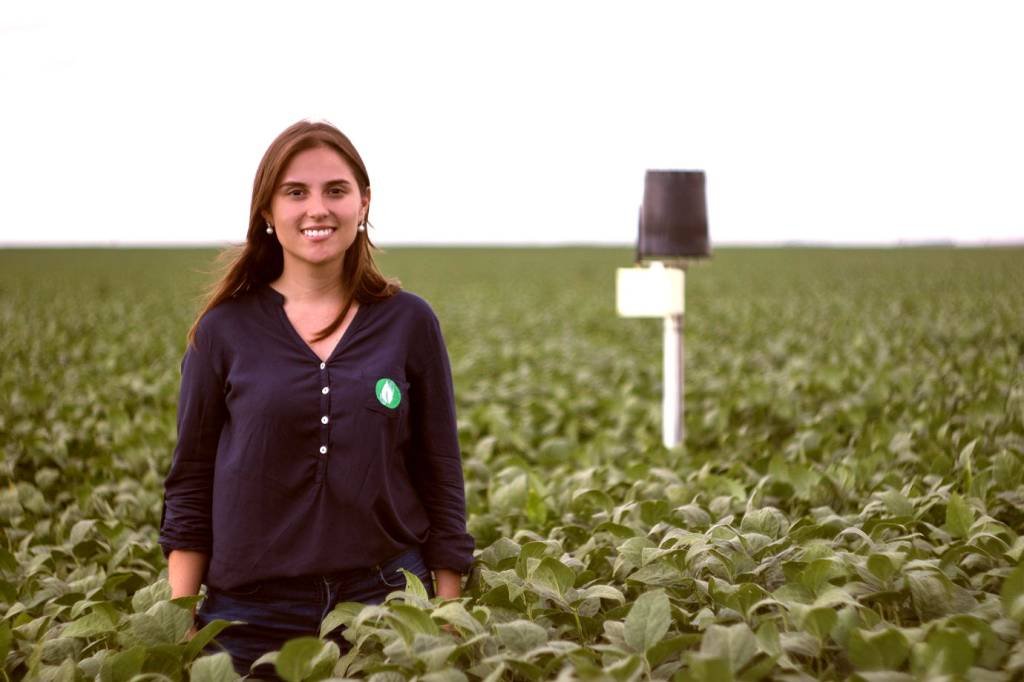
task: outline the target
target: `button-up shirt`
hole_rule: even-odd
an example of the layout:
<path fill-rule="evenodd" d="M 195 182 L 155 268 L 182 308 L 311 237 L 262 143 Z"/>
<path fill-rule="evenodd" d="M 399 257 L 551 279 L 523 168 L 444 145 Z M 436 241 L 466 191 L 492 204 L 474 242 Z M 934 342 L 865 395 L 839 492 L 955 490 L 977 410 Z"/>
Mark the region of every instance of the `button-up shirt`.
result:
<path fill-rule="evenodd" d="M 283 295 L 265 284 L 226 301 L 204 315 L 183 357 L 177 418 L 178 438 L 166 483 L 159 541 L 166 557 L 172 549 L 190 549 L 210 555 L 205 583 L 223 589 L 268 578 L 320 574 L 374 565 L 419 544 L 429 567 L 469 572 L 474 540 L 467 532 L 464 488 L 449 360 L 437 318 L 424 300 L 404 290 L 381 302 L 360 305 L 343 337 L 326 362 L 317 356 L 286 318 Z"/>

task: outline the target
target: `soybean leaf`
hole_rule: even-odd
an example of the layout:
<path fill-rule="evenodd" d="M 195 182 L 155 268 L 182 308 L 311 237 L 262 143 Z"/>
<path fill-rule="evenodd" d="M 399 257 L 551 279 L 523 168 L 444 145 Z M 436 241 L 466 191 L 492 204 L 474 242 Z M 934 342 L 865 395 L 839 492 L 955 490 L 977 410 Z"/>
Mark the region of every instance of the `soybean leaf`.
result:
<path fill-rule="evenodd" d="M 221 682 L 241 679 L 234 669 L 229 653 L 223 652 L 198 658 L 192 664 L 190 668 L 190 682 Z"/>
<path fill-rule="evenodd" d="M 198 595 L 186 595 L 169 600 L 169 602 L 192 612 L 199 602 L 204 601 L 205 596 L 196 594 Z"/>
<path fill-rule="evenodd" d="M 974 662 L 975 652 L 966 634 L 958 630 L 939 629 L 932 632 L 925 643 L 914 646 L 912 650 L 912 671 L 920 675 L 937 677 L 945 675 L 962 676 L 970 669 Z"/>
<path fill-rule="evenodd" d="M 68 539 L 71 545 L 75 545 L 84 540 L 96 524 L 96 519 L 87 519 L 76 522 L 69 533 Z"/>
<path fill-rule="evenodd" d="M 745 623 L 740 623 L 729 626 L 712 625 L 708 628 L 701 643 L 700 653 L 706 656 L 721 659 L 727 661 L 732 673 L 736 674 L 757 654 L 758 644 L 755 635 Z"/>
<path fill-rule="evenodd" d="M 779 657 L 782 653 L 782 649 L 779 632 L 777 627 L 773 621 L 767 619 L 758 629 L 755 635 L 760 651 L 764 652 L 774 657 Z"/>
<path fill-rule="evenodd" d="M 643 668 L 643 663 L 642 659 L 634 655 L 629 655 L 622 659 L 605 668 L 603 671 L 613 679 L 619 682 L 625 682 L 637 679 Z"/>
<path fill-rule="evenodd" d="M 276 666 L 276 661 L 281 651 L 271 651 L 262 655 L 252 662 L 250 666 L 250 674 L 256 669 L 267 665 L 272 666 Z"/>
<path fill-rule="evenodd" d="M 501 537 L 481 552 L 478 558 L 481 563 L 491 567 L 497 567 L 500 562 L 506 559 L 518 556 L 522 547 L 517 543 L 506 537 Z"/>
<path fill-rule="evenodd" d="M 848 656 L 856 668 L 863 670 L 895 670 L 900 668 L 906 660 L 910 651 L 910 645 L 907 639 L 897 628 L 887 628 L 876 633 L 856 628 L 851 634 L 848 644 Z"/>
<path fill-rule="evenodd" d="M 650 648 L 647 653 L 647 657 L 649 664 L 653 667 L 658 665 L 665 660 L 682 650 L 700 641 L 701 637 L 698 633 L 688 633 L 686 634 L 665 638 Z"/>
<path fill-rule="evenodd" d="M 407 642 L 411 642 L 417 634 L 423 634 L 434 635 L 438 634 L 438 629 L 428 613 L 414 606 L 403 604 L 391 604 L 388 620 L 403 636 Z"/>
<path fill-rule="evenodd" d="M 803 571 L 800 578 L 801 583 L 813 594 L 817 595 L 826 584 L 835 571 L 836 565 L 832 559 L 826 558 L 822 558 L 810 562 Z"/>
<path fill-rule="evenodd" d="M 894 489 L 890 489 L 881 495 L 882 500 L 891 514 L 896 517 L 912 517 L 914 513 L 914 506 L 902 493 Z"/>
<path fill-rule="evenodd" d="M 702 652 L 688 654 L 687 659 L 690 669 L 685 671 L 681 679 L 697 682 L 730 682 L 735 679 L 730 668 L 730 663 L 728 659 L 717 656 L 706 654 Z"/>
<path fill-rule="evenodd" d="M 625 620 L 624 636 L 627 643 L 634 651 L 643 654 L 662 639 L 668 631 L 671 621 L 671 611 L 668 598 L 664 590 L 654 590 L 641 595 L 632 606 Z"/>
<path fill-rule="evenodd" d="M 565 600 L 572 589 L 575 579 L 575 574 L 572 569 L 551 557 L 544 557 L 535 569 L 530 580 L 531 584 L 539 582 L 554 591 L 561 599 Z"/>
<path fill-rule="evenodd" d="M 214 619 L 208 623 L 201 629 L 188 641 L 183 654 L 183 659 L 187 662 L 195 658 L 203 648 L 223 630 L 230 625 L 243 623 L 240 621 L 229 621 L 221 619 Z"/>
<path fill-rule="evenodd" d="M 175 644 L 182 641 L 193 624 L 193 617 L 190 611 L 165 601 L 156 603 L 148 609 L 145 615 L 153 617 L 162 634 L 165 642 L 171 644 Z"/>
<path fill-rule="evenodd" d="M 331 641 L 324 641 L 314 637 L 301 637 L 287 641 L 279 652 L 274 663 L 276 673 L 288 682 L 301 682 L 308 679 L 319 679 L 327 676 L 337 661 L 340 654 L 337 644 Z"/>
<path fill-rule="evenodd" d="M 522 546 L 516 562 L 515 572 L 520 578 L 525 579 L 529 578 L 536 565 L 540 564 L 540 560 L 549 550 L 549 543 L 538 541 L 532 541 L 526 543 Z"/>
<path fill-rule="evenodd" d="M 172 680 L 179 679 L 183 664 L 182 655 L 184 648 L 174 644 L 163 644 L 155 646 L 148 647 L 143 669 L 147 673 L 152 673 L 161 675 Z"/>
<path fill-rule="evenodd" d="M 508 623 L 500 623 L 495 625 L 495 631 L 498 641 L 506 647 L 517 653 L 524 653 L 546 642 L 548 638 L 546 629 L 534 623 L 523 620 L 515 620 Z"/>
<path fill-rule="evenodd" d="M 679 569 L 668 560 L 657 560 L 639 569 L 628 576 L 627 580 L 641 583 L 646 585 L 661 586 L 670 586 L 679 584 L 683 576 Z"/>
<path fill-rule="evenodd" d="M 598 510 L 606 512 L 610 512 L 614 505 L 614 501 L 606 492 L 596 489 L 585 489 L 574 491 L 571 498 L 571 507 L 574 512 L 579 513 L 590 513 L 594 510 Z"/>
<path fill-rule="evenodd" d="M 1021 563 L 1008 575 L 1003 584 L 1000 594 L 1004 612 L 1008 617 L 1020 623 L 1024 623 L 1024 563 Z"/>
<path fill-rule="evenodd" d="M 147 611 L 155 604 L 160 601 L 165 601 L 171 599 L 171 589 L 169 583 L 165 580 L 159 580 L 135 592 L 132 597 L 132 606 L 135 613 L 142 613 Z"/>
<path fill-rule="evenodd" d="M 81 617 L 66 626 L 62 632 L 63 636 L 87 638 L 114 631 L 116 627 L 116 623 L 112 621 L 108 613 L 102 610 L 95 610 L 85 616 Z"/>
<path fill-rule="evenodd" d="M 146 647 L 138 645 L 108 657 L 103 662 L 100 669 L 102 678 L 111 682 L 126 682 L 141 672 L 146 656 Z"/>
<path fill-rule="evenodd" d="M 450 601 L 433 610 L 431 617 L 440 619 L 455 626 L 461 630 L 466 631 L 472 634 L 478 634 L 484 631 L 483 625 L 467 611 L 461 603 L 456 601 Z"/>
<path fill-rule="evenodd" d="M 596 584 L 598 585 L 591 585 L 578 591 L 578 597 L 581 599 L 595 598 L 612 600 L 622 604 L 625 602 L 625 597 L 620 590 L 610 585 Z"/>
<path fill-rule="evenodd" d="M 427 635 L 416 635 L 411 647 L 412 656 L 428 670 L 440 670 L 447 665 L 453 652 L 457 649 L 457 645 L 451 642 L 450 638 Z"/>
<path fill-rule="evenodd" d="M 949 612 L 948 606 L 949 592 L 944 581 L 935 575 L 930 573 L 916 571 L 907 573 L 904 577 L 910 589 L 914 605 L 922 620 L 928 620 L 945 615 Z"/>
<path fill-rule="evenodd" d="M 514 571 L 510 569 L 499 572 L 482 569 L 481 574 L 483 579 L 488 585 L 495 586 L 502 586 L 506 587 L 509 601 L 514 602 L 520 598 L 523 594 L 525 589 L 523 579 Z"/>
<path fill-rule="evenodd" d="M 819 607 L 810 609 L 803 615 L 802 628 L 821 641 L 825 641 L 838 619 L 836 611 L 830 607 Z"/>
<path fill-rule="evenodd" d="M 969 536 L 971 525 L 973 524 L 974 516 L 973 511 L 959 494 L 953 493 L 947 502 L 946 509 L 946 527 L 952 536 L 958 538 L 965 538 Z"/>
<path fill-rule="evenodd" d="M 520 515 L 527 502 L 529 490 L 528 476 L 524 471 L 504 485 L 499 484 L 494 488 L 489 496 L 490 505 L 492 512 L 504 516 Z"/>
<path fill-rule="evenodd" d="M 897 569 L 897 563 L 891 555 L 886 553 L 872 553 L 867 560 L 867 569 L 885 585 L 895 576 Z"/>
<path fill-rule="evenodd" d="M 336 605 L 332 611 L 322 621 L 319 633 L 320 637 L 325 637 L 328 633 L 341 626 L 348 626 L 352 624 L 363 610 L 364 604 L 356 602 L 344 602 Z"/>
<path fill-rule="evenodd" d="M 400 570 L 404 576 L 406 581 L 405 591 L 409 593 L 425 600 L 429 599 L 428 593 L 419 577 L 413 573 L 401 567 Z"/>

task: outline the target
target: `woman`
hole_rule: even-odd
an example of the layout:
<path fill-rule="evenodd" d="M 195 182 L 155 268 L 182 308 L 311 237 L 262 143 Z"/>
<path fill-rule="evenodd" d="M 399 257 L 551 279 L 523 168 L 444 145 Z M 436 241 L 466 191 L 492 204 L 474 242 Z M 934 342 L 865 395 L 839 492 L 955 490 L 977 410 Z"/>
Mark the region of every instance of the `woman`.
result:
<path fill-rule="evenodd" d="M 285 130 L 268 148 L 255 174 L 247 241 L 191 328 L 183 360 L 176 449 L 166 482 L 160 534 L 173 596 L 194 595 L 204 583 L 208 593 L 194 620 L 197 628 L 216 618 L 247 622 L 225 629 L 217 639 L 231 653 L 237 671 L 247 673 L 253 660 L 296 636 L 317 634 L 321 620 L 339 601 L 382 603 L 387 593 L 405 586 L 400 567 L 419 576 L 432 596 L 459 597 L 462 575 L 470 570 L 474 541 L 466 531 L 464 492 L 449 362 L 437 319 L 424 301 L 383 277 L 374 264 L 366 228 L 371 195 L 367 170 L 350 140 L 329 123 L 301 121 Z M 331 636 L 344 647 L 339 630 Z"/>

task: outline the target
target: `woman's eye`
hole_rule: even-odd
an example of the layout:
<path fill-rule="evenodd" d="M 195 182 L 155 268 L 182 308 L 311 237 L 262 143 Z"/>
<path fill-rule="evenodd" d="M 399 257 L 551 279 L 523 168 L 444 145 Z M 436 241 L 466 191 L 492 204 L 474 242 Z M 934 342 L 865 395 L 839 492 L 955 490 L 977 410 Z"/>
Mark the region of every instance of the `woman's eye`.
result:
<path fill-rule="evenodd" d="M 287 194 L 290 196 L 299 196 L 302 192 L 302 190 L 298 189 L 291 189 L 293 190 L 289 190 Z"/>

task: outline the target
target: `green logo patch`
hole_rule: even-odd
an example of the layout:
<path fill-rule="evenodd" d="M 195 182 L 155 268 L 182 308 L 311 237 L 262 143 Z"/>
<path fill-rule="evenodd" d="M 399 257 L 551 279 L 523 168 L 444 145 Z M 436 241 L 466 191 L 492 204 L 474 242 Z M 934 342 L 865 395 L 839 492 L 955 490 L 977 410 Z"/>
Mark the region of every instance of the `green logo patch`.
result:
<path fill-rule="evenodd" d="M 391 409 L 395 408 L 400 404 L 402 396 L 398 385 L 392 380 L 388 378 L 381 378 L 376 383 L 375 390 L 376 398 L 382 405 Z"/>

